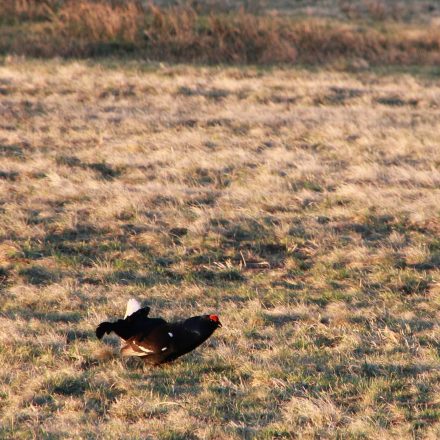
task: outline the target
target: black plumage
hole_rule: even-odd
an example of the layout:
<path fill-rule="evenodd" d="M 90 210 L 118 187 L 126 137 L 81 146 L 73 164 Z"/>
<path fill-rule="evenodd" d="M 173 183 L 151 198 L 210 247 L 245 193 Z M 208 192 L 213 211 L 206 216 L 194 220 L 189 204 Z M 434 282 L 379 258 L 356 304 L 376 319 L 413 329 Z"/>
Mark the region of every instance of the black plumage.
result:
<path fill-rule="evenodd" d="M 148 318 L 150 307 L 143 307 L 124 319 L 120 319 L 115 322 L 103 322 L 96 328 L 96 336 L 100 339 L 106 334 L 113 332 L 120 337 L 125 340 L 141 333 L 149 333 L 154 328 L 167 322 L 160 318 Z"/>
<path fill-rule="evenodd" d="M 125 344 L 121 350 L 122 356 L 137 356 L 154 365 L 170 362 L 196 348 L 209 338 L 216 329 L 222 326 L 217 315 L 207 315 L 195 316 L 185 320 L 173 323 L 167 323 L 163 318 L 148 318 L 149 307 L 144 307 L 136 311 L 124 319 L 120 319 L 113 323 L 109 322 L 103 322 L 96 328 L 96 335 L 100 340 L 105 333 L 114 332 L 124 340 Z"/>

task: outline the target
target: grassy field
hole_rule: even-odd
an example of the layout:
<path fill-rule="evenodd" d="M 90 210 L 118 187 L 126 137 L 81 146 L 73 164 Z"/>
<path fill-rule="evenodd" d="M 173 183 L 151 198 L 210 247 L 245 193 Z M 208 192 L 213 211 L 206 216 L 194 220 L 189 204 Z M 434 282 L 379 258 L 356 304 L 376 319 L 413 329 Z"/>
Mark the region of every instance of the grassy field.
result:
<path fill-rule="evenodd" d="M 9 56 L 0 64 L 0 439 L 273 439 L 277 438 L 432 439 L 440 437 L 440 284 L 440 177 L 439 132 L 440 84 L 435 70 L 337 72 L 329 70 L 192 67 L 144 64 L 130 61 L 31 61 Z M 223 325 L 206 344 L 168 367 L 150 368 L 135 360 L 121 360 L 116 339 L 96 340 L 93 332 L 99 321 L 123 315 L 128 298 L 138 297 L 152 307 L 152 315 L 172 319 L 203 313 L 218 313 Z"/>

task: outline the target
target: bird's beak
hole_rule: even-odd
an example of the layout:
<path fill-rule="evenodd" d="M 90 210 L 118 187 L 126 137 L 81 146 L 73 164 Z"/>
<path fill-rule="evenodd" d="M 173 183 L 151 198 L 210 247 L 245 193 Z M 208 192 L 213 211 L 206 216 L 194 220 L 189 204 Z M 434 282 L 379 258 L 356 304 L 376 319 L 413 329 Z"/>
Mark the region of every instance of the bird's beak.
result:
<path fill-rule="evenodd" d="M 218 321 L 218 327 L 222 327 L 222 325 L 220 321 Z"/>

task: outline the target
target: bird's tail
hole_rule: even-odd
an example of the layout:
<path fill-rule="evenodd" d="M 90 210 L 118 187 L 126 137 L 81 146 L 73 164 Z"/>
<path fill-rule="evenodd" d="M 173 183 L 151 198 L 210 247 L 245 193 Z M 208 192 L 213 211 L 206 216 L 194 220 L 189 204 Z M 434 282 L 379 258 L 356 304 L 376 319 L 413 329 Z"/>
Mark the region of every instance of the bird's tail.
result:
<path fill-rule="evenodd" d="M 102 322 L 96 329 L 96 335 L 98 339 L 103 339 L 101 338 L 105 335 L 103 334 L 108 334 L 115 330 L 114 327 L 114 323 L 106 322 Z"/>
<path fill-rule="evenodd" d="M 136 299 L 132 298 L 128 300 L 125 314 L 124 319 L 131 315 L 138 310 L 141 309 L 141 305 Z"/>
<path fill-rule="evenodd" d="M 127 305 L 127 311 L 126 318 L 118 320 L 114 322 L 102 322 L 96 329 L 96 336 L 100 339 L 106 334 L 113 332 L 122 339 L 126 340 L 136 335 L 137 333 L 142 332 L 151 321 L 155 322 L 155 320 L 151 320 L 147 318 L 150 308 L 148 307 L 141 308 L 139 304 L 136 300 L 130 300 Z"/>

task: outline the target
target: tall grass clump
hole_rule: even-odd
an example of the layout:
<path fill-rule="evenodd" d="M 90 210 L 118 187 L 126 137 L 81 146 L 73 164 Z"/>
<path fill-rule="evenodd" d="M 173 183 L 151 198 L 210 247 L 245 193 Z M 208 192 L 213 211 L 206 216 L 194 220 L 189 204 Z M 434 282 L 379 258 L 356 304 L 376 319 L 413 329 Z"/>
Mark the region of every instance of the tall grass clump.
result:
<path fill-rule="evenodd" d="M 50 19 L 53 12 L 61 3 L 59 0 L 47 0 L 43 1 L 33 0 L 2 0 L 0 3 L 0 24 L 17 24 L 21 22 L 32 21 L 44 21 Z"/>
<path fill-rule="evenodd" d="M 198 60 L 210 62 L 245 62 L 256 63 L 279 62 L 291 62 L 295 60 L 296 51 L 286 37 L 284 24 L 281 20 L 258 16 L 247 13 L 242 9 L 233 15 L 221 13 L 204 16 L 199 15 L 194 9 L 187 7 L 174 7 L 166 9 L 153 6 L 150 10 L 151 16 L 145 31 L 148 46 L 153 53 L 179 60 Z"/>
<path fill-rule="evenodd" d="M 121 55 L 131 54 L 148 60 L 165 61 L 216 63 L 244 63 L 261 64 L 298 62 L 312 64 L 357 60 L 372 64 L 417 64 L 434 65 L 440 61 L 440 29 L 433 24 L 409 23 L 388 18 L 389 14 L 381 14 L 380 26 L 370 19 L 319 18 L 315 17 L 273 14 L 241 8 L 228 12 L 221 8 L 186 4 L 168 7 L 150 4 L 137 0 L 117 1 L 93 0 L 52 0 L 41 2 L 31 0 L 5 1 L 0 4 L 0 53 L 33 56 L 89 57 L 99 55 Z"/>
<path fill-rule="evenodd" d="M 92 55 L 93 50 L 109 50 L 114 47 L 136 48 L 141 40 L 142 29 L 145 22 L 145 16 L 139 4 L 135 2 L 129 1 L 119 4 L 111 4 L 107 2 L 92 2 L 85 0 L 76 2 L 68 1 L 59 11 L 59 20 L 60 34 L 66 43 L 66 49 L 71 51 L 76 55 Z"/>

